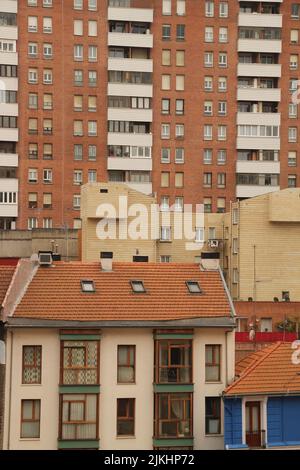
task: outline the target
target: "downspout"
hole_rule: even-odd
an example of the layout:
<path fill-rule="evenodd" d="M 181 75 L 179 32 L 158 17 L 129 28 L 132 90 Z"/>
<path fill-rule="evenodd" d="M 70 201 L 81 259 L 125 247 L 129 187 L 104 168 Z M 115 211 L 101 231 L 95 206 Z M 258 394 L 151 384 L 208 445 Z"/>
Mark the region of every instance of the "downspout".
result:
<path fill-rule="evenodd" d="M 8 416 L 7 445 L 7 450 L 10 450 L 10 437 L 11 417 L 11 406 L 12 386 L 12 377 L 13 357 L 13 331 L 11 331 L 10 334 L 11 343 L 10 346 L 10 360 L 9 375 L 10 373 L 9 382 L 9 392 L 8 397 L 9 395 L 8 410 Z"/>

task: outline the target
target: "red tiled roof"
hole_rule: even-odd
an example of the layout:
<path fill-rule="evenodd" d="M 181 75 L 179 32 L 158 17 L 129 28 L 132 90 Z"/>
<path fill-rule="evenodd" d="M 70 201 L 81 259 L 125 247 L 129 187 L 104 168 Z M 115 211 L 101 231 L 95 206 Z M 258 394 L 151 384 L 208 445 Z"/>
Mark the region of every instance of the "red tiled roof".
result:
<path fill-rule="evenodd" d="M 113 263 L 113 272 L 102 272 L 100 263 L 56 262 L 53 267 L 45 268 L 39 268 L 15 312 L 15 317 L 63 320 L 93 321 L 102 320 L 166 320 L 201 317 L 229 317 L 231 313 L 230 305 L 220 275 L 218 271 L 200 271 L 198 264 L 168 263 Z M 189 293 L 185 283 L 188 280 L 198 280 L 204 293 L 200 295 Z M 130 284 L 130 280 L 143 280 L 147 292 L 144 294 L 133 294 Z M 96 293 L 82 293 L 80 280 L 93 280 L 96 288 Z"/>
<path fill-rule="evenodd" d="M 0 306 L 1 306 L 4 300 L 6 293 L 8 289 L 15 270 L 15 266 L 12 266 L 0 265 Z"/>
<path fill-rule="evenodd" d="M 234 395 L 265 394 L 276 393 L 280 394 L 295 393 L 300 393 L 300 365 L 292 363 L 292 355 L 296 350 L 291 348 L 293 343 L 287 342 L 277 342 L 260 351 L 254 353 L 240 361 L 237 365 L 236 372 L 240 373 L 240 377 L 225 390 L 225 395 L 230 396 Z"/>

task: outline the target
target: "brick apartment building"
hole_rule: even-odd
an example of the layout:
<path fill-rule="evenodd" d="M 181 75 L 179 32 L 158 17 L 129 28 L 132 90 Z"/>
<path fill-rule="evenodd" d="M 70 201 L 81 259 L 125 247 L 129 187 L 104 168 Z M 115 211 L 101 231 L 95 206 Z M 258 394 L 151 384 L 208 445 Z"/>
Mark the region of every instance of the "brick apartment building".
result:
<path fill-rule="evenodd" d="M 126 181 L 134 188 L 147 194 L 156 193 L 162 204 L 204 203 L 206 212 L 224 212 L 232 200 L 246 198 L 297 185 L 299 174 L 297 155 L 298 125 L 298 106 L 292 102 L 291 95 L 297 88 L 299 61 L 298 55 L 300 3 L 288 0 L 259 1 L 145 0 L 2 0 L 0 11 L 0 70 L 6 89 L 1 103 L 0 154 L 0 228 L 80 228 L 80 185 L 89 181 Z M 17 78 L 7 78 L 5 74 L 18 74 L 18 99 L 13 92 L 17 90 Z M 7 100 L 19 101 L 19 117 L 16 121 L 17 104 Z M 5 64 L 18 64 L 18 68 L 7 69 Z"/>

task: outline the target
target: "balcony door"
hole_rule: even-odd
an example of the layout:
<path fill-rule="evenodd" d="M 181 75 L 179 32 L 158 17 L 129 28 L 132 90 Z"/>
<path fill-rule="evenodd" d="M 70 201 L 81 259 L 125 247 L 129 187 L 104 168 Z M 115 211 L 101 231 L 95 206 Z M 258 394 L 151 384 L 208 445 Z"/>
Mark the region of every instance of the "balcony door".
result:
<path fill-rule="evenodd" d="M 261 403 L 253 401 L 254 402 L 247 402 L 246 405 L 246 444 L 250 447 L 261 447 Z"/>

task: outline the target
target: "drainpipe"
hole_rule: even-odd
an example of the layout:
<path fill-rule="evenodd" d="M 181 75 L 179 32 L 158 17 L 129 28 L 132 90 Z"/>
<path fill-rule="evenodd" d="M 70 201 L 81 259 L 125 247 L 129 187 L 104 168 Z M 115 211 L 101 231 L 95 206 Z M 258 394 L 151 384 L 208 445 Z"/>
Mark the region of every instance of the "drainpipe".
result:
<path fill-rule="evenodd" d="M 12 377 L 13 357 L 13 333 L 11 330 L 10 335 L 11 342 L 10 347 L 10 362 L 9 375 L 10 373 L 9 382 L 9 388 L 8 399 L 9 397 L 8 404 L 8 417 L 7 438 L 7 450 L 10 450 L 10 437 L 11 417 L 11 407 L 12 387 Z"/>

